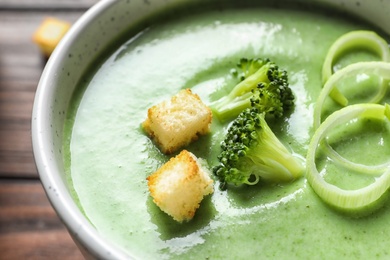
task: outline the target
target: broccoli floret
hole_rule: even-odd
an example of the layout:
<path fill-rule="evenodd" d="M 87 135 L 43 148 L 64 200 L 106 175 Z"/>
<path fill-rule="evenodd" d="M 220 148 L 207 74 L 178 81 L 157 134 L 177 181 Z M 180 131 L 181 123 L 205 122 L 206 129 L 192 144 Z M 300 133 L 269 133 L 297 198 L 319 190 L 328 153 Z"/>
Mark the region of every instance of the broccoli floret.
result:
<path fill-rule="evenodd" d="M 288 84 L 287 72 L 279 69 L 276 64 L 267 59 L 242 59 L 238 65 L 241 71 L 239 76 L 242 81 L 226 96 L 212 104 L 213 111 L 221 121 L 233 117 L 237 117 L 232 123 L 224 140 L 221 144 L 222 152 L 218 157 L 220 164 L 212 169 L 215 175 L 219 178 L 222 190 L 226 188 L 229 182 L 236 185 L 245 184 L 255 185 L 260 179 L 268 181 L 279 182 L 292 180 L 301 176 L 304 170 L 303 165 L 288 150 L 275 135 L 266 122 L 270 117 L 281 118 L 294 104 L 294 96 Z"/>
<path fill-rule="evenodd" d="M 251 100 L 253 93 L 258 87 L 262 87 L 262 92 L 267 96 L 273 96 L 281 102 L 275 110 L 274 102 L 266 103 L 272 99 L 264 99 L 259 100 L 259 104 L 260 112 L 267 112 L 274 111 L 274 116 L 278 117 L 282 116 L 284 111 L 292 106 L 294 98 L 293 94 L 288 84 L 287 72 L 283 70 L 279 69 L 279 67 L 268 59 L 248 59 L 242 58 L 237 66 L 241 72 L 238 75 L 241 81 L 233 88 L 229 94 L 216 101 L 215 101 L 210 105 L 214 113 L 220 121 L 225 121 L 229 119 L 237 117 L 238 114 L 246 108 L 251 107 Z"/>
<path fill-rule="evenodd" d="M 221 144 L 222 151 L 218 157 L 220 164 L 214 167 L 213 171 L 220 181 L 220 189 L 226 189 L 229 182 L 236 185 L 245 184 L 253 185 L 257 183 L 260 179 L 275 182 L 289 181 L 301 176 L 304 170 L 303 166 L 287 149 L 275 135 L 268 125 L 265 119 L 265 113 L 260 113 L 258 107 L 254 106 L 246 109 L 240 113 L 229 128 L 226 136 L 224 140 Z"/>

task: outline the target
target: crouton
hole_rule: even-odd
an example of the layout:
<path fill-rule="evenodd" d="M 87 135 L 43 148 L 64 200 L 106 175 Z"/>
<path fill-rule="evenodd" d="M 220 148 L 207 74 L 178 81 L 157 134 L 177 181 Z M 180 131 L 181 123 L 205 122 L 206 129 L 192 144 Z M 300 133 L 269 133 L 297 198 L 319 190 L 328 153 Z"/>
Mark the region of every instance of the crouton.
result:
<path fill-rule="evenodd" d="M 70 28 L 71 27 L 70 23 L 51 17 L 46 18 L 35 32 L 33 36 L 33 40 L 39 47 L 46 56 L 49 57 L 57 45 Z"/>
<path fill-rule="evenodd" d="M 173 219 L 179 222 L 187 221 L 192 219 L 201 202 L 205 196 L 213 193 L 213 180 L 210 178 L 208 169 L 204 166 L 196 156 L 186 150 L 182 150 L 178 156 L 172 158 L 155 172 L 147 178 L 149 190 L 155 204 L 164 212 L 173 217 Z"/>
<path fill-rule="evenodd" d="M 147 133 L 156 143 L 164 154 L 170 154 L 198 139 L 199 135 L 203 135 L 209 132 L 212 119 L 212 114 L 211 109 L 202 102 L 198 95 L 194 94 L 190 89 L 184 89 L 170 99 L 154 106 L 148 109 L 147 119 L 141 124 Z"/>

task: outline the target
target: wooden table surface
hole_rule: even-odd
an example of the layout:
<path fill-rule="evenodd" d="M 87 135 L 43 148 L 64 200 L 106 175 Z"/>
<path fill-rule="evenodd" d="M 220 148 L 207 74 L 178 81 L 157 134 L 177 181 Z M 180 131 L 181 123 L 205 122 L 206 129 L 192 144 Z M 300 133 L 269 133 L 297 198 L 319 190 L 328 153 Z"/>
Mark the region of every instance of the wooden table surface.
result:
<path fill-rule="evenodd" d="M 39 79 L 45 64 L 45 60 L 36 45 L 31 41 L 32 35 L 45 17 L 52 16 L 72 23 L 98 0 L 0 0 L 0 259 L 84 259 L 67 232 L 66 228 L 59 219 L 47 199 L 40 182 L 33 158 L 30 129 L 31 129 L 31 115 L 34 96 Z"/>

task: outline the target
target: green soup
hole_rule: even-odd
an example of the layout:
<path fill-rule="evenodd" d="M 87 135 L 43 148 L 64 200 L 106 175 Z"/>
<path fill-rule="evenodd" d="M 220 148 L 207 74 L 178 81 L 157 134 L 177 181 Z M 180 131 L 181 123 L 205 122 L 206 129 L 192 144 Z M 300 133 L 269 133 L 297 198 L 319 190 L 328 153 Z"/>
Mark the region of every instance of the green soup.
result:
<path fill-rule="evenodd" d="M 153 202 L 148 191 L 146 177 L 168 160 L 142 131 L 140 124 L 146 117 L 148 107 L 171 97 L 183 88 L 191 88 L 207 104 L 228 92 L 237 81 L 230 71 L 241 57 L 268 57 L 288 72 L 290 85 L 296 96 L 296 107 L 285 119 L 270 126 L 280 139 L 301 158 L 305 158 L 312 131 L 313 105 L 321 89 L 321 68 L 326 52 L 335 39 L 350 30 L 371 28 L 355 21 L 305 10 L 260 8 L 211 10 L 158 23 L 137 34 L 115 50 L 89 74 L 89 80 L 81 82 L 70 108 L 66 124 L 65 161 L 70 185 L 74 188 L 73 194 L 81 209 L 100 234 L 137 258 L 146 259 L 247 259 L 270 258 L 284 259 L 299 258 L 389 258 L 388 235 L 390 231 L 390 206 L 387 202 L 380 210 L 368 216 L 357 218 L 331 209 L 318 198 L 304 177 L 294 182 L 275 185 L 260 183 L 254 186 L 231 187 L 226 191 L 220 191 L 216 180 L 214 193 L 204 199 L 193 220 L 180 224 L 164 213 Z M 339 150 L 353 159 L 381 163 L 390 157 L 390 140 L 383 135 L 389 133 L 389 127 L 380 122 L 369 122 L 368 132 L 359 124 L 353 125 L 346 135 L 334 134 L 333 140 Z M 211 133 L 186 148 L 198 156 L 207 159 L 211 166 L 216 164 L 219 147 L 227 126 L 214 119 Z M 356 50 L 356 54 L 346 56 L 338 65 L 358 60 L 374 60 L 378 58 L 366 52 Z M 370 181 L 353 179 L 357 186 Z M 349 180 L 341 179 L 342 186 L 350 186 Z M 336 182 L 338 177 L 329 175 L 330 182 Z"/>

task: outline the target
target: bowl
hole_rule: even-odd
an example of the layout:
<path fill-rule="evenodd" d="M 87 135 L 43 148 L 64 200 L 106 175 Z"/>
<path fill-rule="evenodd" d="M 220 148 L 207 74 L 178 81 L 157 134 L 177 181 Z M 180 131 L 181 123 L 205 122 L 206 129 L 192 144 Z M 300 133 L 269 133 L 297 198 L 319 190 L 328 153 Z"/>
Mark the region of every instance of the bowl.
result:
<path fill-rule="evenodd" d="M 161 0 L 131 1 L 119 0 L 117 1 L 100 1 L 83 15 L 73 26 L 57 47 L 49 59 L 39 82 L 35 98 L 32 117 L 32 131 L 33 151 L 40 178 L 47 196 L 53 207 L 86 258 L 109 259 L 130 259 L 134 257 L 105 238 L 101 236 L 81 212 L 71 195 L 70 189 L 67 184 L 63 160 L 62 146 L 63 140 L 63 127 L 71 97 L 84 73 L 91 65 L 114 41 L 119 40 L 132 25 L 139 24 L 155 14 L 168 12 L 180 5 L 184 5 L 195 1 L 189 0 Z M 362 18 L 377 26 L 385 32 L 390 33 L 390 27 L 388 20 L 390 13 L 390 4 L 382 0 L 319 0 L 313 1 L 295 0 L 277 1 L 278 2 L 319 4 L 325 5 Z M 202 0 L 197 2 L 211 2 L 223 6 L 227 2 L 223 0 Z"/>

